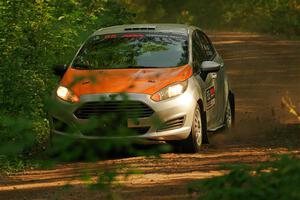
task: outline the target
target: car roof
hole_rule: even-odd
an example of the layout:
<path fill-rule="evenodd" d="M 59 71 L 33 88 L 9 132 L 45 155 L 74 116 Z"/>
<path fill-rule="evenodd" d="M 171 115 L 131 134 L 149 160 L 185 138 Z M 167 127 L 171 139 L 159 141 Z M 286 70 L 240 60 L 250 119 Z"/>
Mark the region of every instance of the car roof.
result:
<path fill-rule="evenodd" d="M 171 33 L 169 32 L 175 33 L 184 34 L 188 35 L 189 29 L 193 28 L 192 26 L 181 24 L 125 24 L 127 25 L 110 26 L 112 27 L 103 28 L 96 31 L 93 35 L 97 35 L 110 34 L 117 33 L 136 32 L 148 32 L 146 31 L 153 32 L 162 32 Z"/>

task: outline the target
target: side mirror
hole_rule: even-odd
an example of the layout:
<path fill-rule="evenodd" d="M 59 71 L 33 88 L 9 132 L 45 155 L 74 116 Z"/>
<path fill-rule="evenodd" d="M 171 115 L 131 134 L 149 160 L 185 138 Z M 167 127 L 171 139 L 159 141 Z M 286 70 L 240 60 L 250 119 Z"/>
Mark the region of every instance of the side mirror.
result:
<path fill-rule="evenodd" d="M 219 63 L 212 61 L 204 61 L 203 63 L 202 61 L 201 67 L 201 71 L 208 73 L 215 72 L 219 71 L 221 66 Z"/>
<path fill-rule="evenodd" d="M 66 64 L 60 64 L 53 66 L 53 73 L 61 78 L 62 78 L 66 71 L 67 71 L 68 67 L 68 65 Z"/>

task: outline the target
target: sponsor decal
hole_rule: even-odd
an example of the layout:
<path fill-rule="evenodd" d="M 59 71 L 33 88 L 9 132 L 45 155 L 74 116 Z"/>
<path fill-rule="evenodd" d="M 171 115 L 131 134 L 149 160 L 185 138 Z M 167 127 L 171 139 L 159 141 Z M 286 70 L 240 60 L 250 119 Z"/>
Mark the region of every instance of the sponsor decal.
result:
<path fill-rule="evenodd" d="M 118 34 L 113 34 L 99 35 L 94 37 L 93 40 L 106 39 L 104 40 L 119 38 L 135 38 L 152 37 L 163 37 L 177 39 L 188 38 L 184 35 L 180 34 L 174 34 L 170 33 L 166 34 L 152 33 L 130 33 L 120 34 L 116 33 Z"/>
<path fill-rule="evenodd" d="M 134 33 L 130 34 L 125 34 L 121 36 L 124 38 L 131 38 L 144 37 L 144 34 L 137 34 Z"/>
<path fill-rule="evenodd" d="M 215 96 L 215 88 L 216 87 L 213 86 L 209 87 L 206 91 L 206 98 L 207 110 L 212 109 L 210 108 L 214 107 L 215 103 L 216 103 Z"/>
<path fill-rule="evenodd" d="M 124 35 L 116 34 L 109 34 L 104 36 L 104 39 L 113 39 L 122 37 L 123 38 L 138 38 L 146 36 L 143 34 L 129 33 L 131 34 L 122 34 Z"/>
<path fill-rule="evenodd" d="M 117 38 L 117 35 L 115 34 L 109 34 L 111 35 L 106 35 L 105 34 L 104 39 L 112 39 Z"/>

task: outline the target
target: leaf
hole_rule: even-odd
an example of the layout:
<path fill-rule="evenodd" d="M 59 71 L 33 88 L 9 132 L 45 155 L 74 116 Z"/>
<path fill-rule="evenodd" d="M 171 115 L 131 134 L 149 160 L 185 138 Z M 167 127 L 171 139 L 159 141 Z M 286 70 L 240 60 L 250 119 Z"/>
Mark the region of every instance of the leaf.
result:
<path fill-rule="evenodd" d="M 61 16 L 57 19 L 60 21 L 65 18 L 65 16 Z"/>

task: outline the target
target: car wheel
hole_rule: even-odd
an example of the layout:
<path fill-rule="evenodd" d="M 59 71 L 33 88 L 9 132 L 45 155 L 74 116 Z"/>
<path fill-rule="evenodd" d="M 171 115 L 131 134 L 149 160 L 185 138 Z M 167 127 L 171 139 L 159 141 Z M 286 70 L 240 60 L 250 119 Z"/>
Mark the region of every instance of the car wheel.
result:
<path fill-rule="evenodd" d="M 196 153 L 200 151 L 201 150 L 201 146 L 205 139 L 206 135 L 206 122 L 204 119 L 204 115 L 203 110 L 198 104 L 195 109 L 193 121 L 191 129 L 192 129 L 190 134 L 186 140 L 181 141 L 181 145 L 183 152 L 190 153 Z"/>

